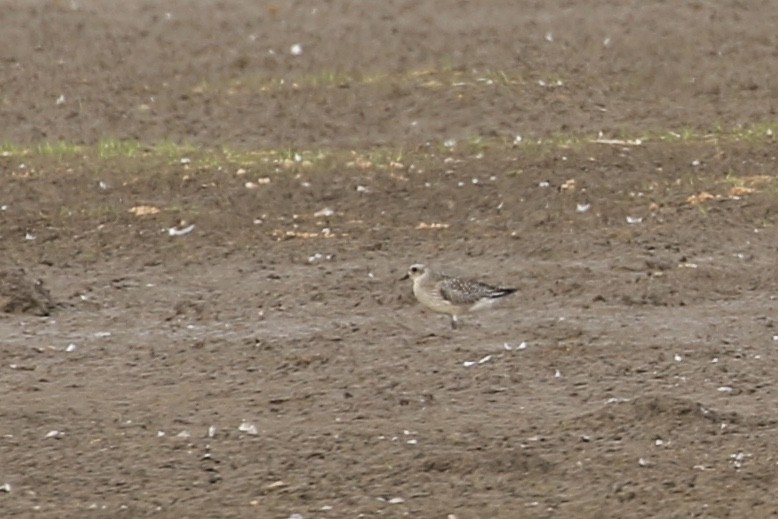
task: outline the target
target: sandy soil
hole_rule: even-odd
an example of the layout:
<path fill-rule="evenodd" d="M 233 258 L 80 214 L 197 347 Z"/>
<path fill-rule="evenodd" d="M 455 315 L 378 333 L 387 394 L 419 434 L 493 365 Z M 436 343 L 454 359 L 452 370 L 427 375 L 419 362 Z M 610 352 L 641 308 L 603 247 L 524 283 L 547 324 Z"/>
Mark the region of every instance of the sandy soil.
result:
<path fill-rule="evenodd" d="M 0 486 L 0 512 L 8 517 L 448 517 L 765 517 L 778 515 L 778 325 L 778 252 L 775 124 L 778 99 L 777 2 L 545 2 L 281 1 L 275 3 L 196 1 L 98 3 L 6 1 L 0 35 L 0 142 L 10 143 L 0 157 Z M 461 330 L 450 330 L 446 318 L 421 309 L 400 276 L 417 261 L 520 289 L 501 309 L 465 318 Z M 133 138 L 132 152 L 108 149 Z"/>

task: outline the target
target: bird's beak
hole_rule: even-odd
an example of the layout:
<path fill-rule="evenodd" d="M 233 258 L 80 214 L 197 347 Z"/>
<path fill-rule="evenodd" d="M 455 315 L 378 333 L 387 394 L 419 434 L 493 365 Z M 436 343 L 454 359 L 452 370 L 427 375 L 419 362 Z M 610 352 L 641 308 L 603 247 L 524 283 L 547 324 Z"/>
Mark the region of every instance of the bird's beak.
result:
<path fill-rule="evenodd" d="M 402 277 L 398 280 L 400 281 L 403 281 L 409 279 L 410 276 L 409 273 L 405 272 L 407 273 Z"/>

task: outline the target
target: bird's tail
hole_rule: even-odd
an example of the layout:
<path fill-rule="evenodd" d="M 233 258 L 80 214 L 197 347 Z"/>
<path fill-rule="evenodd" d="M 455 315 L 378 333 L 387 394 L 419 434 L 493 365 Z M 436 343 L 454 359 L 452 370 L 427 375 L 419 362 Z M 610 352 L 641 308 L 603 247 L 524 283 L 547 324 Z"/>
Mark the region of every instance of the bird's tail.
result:
<path fill-rule="evenodd" d="M 491 292 L 488 297 L 492 299 L 497 299 L 508 296 L 508 295 L 512 294 L 518 290 L 515 288 L 498 288 Z"/>

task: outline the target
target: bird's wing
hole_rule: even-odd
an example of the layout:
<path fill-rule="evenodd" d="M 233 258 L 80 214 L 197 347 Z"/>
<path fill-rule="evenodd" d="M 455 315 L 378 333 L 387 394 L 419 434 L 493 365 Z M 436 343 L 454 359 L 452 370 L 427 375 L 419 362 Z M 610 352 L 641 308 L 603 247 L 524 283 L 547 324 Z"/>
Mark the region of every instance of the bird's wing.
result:
<path fill-rule="evenodd" d="M 470 305 L 475 303 L 484 298 L 491 297 L 498 297 L 501 290 L 491 285 L 481 282 L 470 280 L 465 280 L 451 277 L 442 279 L 439 283 L 439 291 L 443 299 L 455 305 Z"/>

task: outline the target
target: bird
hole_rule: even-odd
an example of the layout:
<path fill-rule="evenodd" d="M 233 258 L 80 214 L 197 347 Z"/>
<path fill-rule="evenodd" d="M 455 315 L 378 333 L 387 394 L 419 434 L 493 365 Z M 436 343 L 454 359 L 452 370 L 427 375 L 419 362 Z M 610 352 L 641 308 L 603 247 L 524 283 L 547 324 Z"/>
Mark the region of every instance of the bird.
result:
<path fill-rule="evenodd" d="M 458 315 L 489 308 L 505 297 L 516 292 L 516 288 L 499 287 L 480 281 L 455 277 L 434 270 L 423 264 L 418 263 L 410 266 L 406 274 L 402 279 L 413 279 L 413 293 L 420 303 L 433 311 L 450 315 L 451 329 L 458 329 Z"/>

